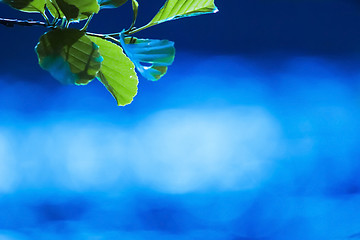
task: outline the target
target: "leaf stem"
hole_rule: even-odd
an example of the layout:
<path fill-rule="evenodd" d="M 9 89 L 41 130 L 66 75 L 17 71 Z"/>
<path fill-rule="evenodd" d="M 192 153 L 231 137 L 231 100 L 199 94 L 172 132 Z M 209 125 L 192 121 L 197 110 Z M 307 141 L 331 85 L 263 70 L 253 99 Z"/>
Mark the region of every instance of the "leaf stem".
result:
<path fill-rule="evenodd" d="M 87 21 L 84 26 L 81 30 L 82 31 L 86 31 L 87 27 L 88 29 L 89 24 L 92 19 L 94 15 L 93 13 L 87 20 Z"/>
<path fill-rule="evenodd" d="M 48 26 L 47 23 L 39 21 L 29 20 L 10 19 L 8 19 L 0 18 L 0 24 L 1 24 L 7 27 L 14 27 L 15 25 L 24 26 L 41 26 L 46 27 Z"/>
<path fill-rule="evenodd" d="M 60 28 L 64 28 L 66 24 L 67 21 L 66 18 L 62 18 L 60 25 Z"/>
<path fill-rule="evenodd" d="M 96 33 L 86 32 L 87 35 L 92 36 L 98 37 L 106 40 L 110 40 L 115 42 L 120 45 L 121 45 L 121 42 L 117 39 L 109 35 L 105 34 L 100 34 Z"/>
<path fill-rule="evenodd" d="M 47 25 L 50 25 L 50 23 L 49 19 L 46 14 L 45 12 L 41 12 L 41 14 L 44 18 L 46 22 Z"/>
<path fill-rule="evenodd" d="M 124 32 L 129 35 L 139 32 L 151 26 L 152 25 L 148 24 L 139 28 L 135 28 L 129 29 L 128 31 Z"/>

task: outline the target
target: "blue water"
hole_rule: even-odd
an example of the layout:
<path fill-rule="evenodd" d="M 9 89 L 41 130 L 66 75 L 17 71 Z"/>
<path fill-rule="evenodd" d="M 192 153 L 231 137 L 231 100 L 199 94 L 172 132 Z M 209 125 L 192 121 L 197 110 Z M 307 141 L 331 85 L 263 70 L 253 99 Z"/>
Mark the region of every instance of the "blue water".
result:
<path fill-rule="evenodd" d="M 0 240 L 85 239 L 146 239 L 173 240 L 204 239 L 208 240 L 281 239 L 360 239 L 360 166 L 359 159 L 360 111 L 358 58 L 337 58 L 306 56 L 255 56 L 212 54 L 179 51 L 175 63 L 164 78 L 155 83 L 141 79 L 138 94 L 131 105 L 117 108 L 115 100 L 98 81 L 83 87 L 61 86 L 45 72 L 35 69 L 29 74 L 9 71 L 0 75 Z"/>

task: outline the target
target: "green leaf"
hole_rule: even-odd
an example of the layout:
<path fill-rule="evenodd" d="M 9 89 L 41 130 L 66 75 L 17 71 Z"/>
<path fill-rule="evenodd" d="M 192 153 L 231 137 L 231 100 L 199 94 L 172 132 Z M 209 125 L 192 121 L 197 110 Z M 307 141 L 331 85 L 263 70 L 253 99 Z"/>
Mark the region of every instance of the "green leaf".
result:
<path fill-rule="evenodd" d="M 16 9 L 25 12 L 32 12 L 43 13 L 45 10 L 45 0 L 0 0 L 0 2 L 7 4 Z"/>
<path fill-rule="evenodd" d="M 127 2 L 127 0 L 98 0 L 98 2 L 101 8 L 115 8 L 119 7 Z"/>
<path fill-rule="evenodd" d="M 35 49 L 38 55 L 39 63 L 42 68 L 50 72 L 53 77 L 64 84 L 68 84 L 85 85 L 95 78 L 100 69 L 102 60 L 103 60 L 99 52 L 99 47 L 88 38 L 83 31 L 75 29 L 55 29 L 57 30 L 52 30 L 41 36 L 40 40 Z"/>
<path fill-rule="evenodd" d="M 138 78 L 135 71 L 135 66 L 131 61 L 124 53 L 121 47 L 113 43 L 98 37 L 89 36 L 90 39 L 99 46 L 99 50 L 104 59 L 102 63 L 101 69 L 98 75 L 99 79 L 108 90 L 114 97 L 116 99 L 119 106 L 123 106 L 131 103 L 134 97 L 137 93 Z"/>
<path fill-rule="evenodd" d="M 165 4 L 151 21 L 146 25 L 140 28 L 130 32 L 130 34 L 164 22 L 173 20 L 185 17 L 190 17 L 199 15 L 203 14 L 214 13 L 218 12 L 218 10 L 214 3 L 214 0 L 167 0 Z"/>
<path fill-rule="evenodd" d="M 55 1 L 56 0 L 46 0 L 46 6 L 49 11 L 54 18 L 64 18 L 65 16 L 62 12 L 59 7 Z"/>
<path fill-rule="evenodd" d="M 52 15 L 53 17 L 58 18 L 66 17 L 68 21 L 69 20 L 80 20 L 88 18 L 90 16 L 95 13 L 99 13 L 100 7 L 97 1 L 98 0 L 47 0 L 47 7 Z"/>

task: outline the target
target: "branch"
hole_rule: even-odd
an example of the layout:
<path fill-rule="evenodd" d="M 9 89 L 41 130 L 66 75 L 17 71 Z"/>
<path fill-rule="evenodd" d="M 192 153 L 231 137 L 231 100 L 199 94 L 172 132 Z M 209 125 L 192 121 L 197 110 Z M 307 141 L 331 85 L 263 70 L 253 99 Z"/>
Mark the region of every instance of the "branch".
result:
<path fill-rule="evenodd" d="M 0 18 L 0 24 L 4 25 L 7 27 L 14 27 L 15 25 L 24 26 L 36 26 L 49 27 L 47 23 L 39 21 L 29 20 L 9 19 Z M 119 40 L 113 37 L 113 36 L 117 35 L 116 36 L 120 35 L 118 33 L 114 34 L 101 34 L 86 32 L 87 35 L 98 37 L 104 39 L 113 41 L 119 44 L 121 44 Z"/>
<path fill-rule="evenodd" d="M 31 20 L 24 20 L 12 19 L 8 19 L 0 18 L 0 24 L 1 24 L 7 27 L 14 27 L 15 25 L 24 26 L 41 26 L 45 27 L 49 26 L 44 22 Z"/>

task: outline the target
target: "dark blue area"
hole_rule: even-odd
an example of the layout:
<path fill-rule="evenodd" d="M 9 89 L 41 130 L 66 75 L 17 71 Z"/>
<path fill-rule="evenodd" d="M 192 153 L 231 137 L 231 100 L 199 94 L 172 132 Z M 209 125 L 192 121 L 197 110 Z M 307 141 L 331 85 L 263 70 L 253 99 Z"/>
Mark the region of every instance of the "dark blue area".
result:
<path fill-rule="evenodd" d="M 209 15 L 167 23 L 147 30 L 139 35 L 143 37 L 169 39 L 176 42 L 179 49 L 185 49 L 198 52 L 204 51 L 216 53 L 249 54 L 280 53 L 311 54 L 332 55 L 357 55 L 359 51 L 358 43 L 360 39 L 360 34 L 358 30 L 360 26 L 360 4 L 355 0 L 297 0 L 293 1 L 283 0 L 254 0 L 252 1 L 218 1 L 217 6 L 221 11 L 215 15 Z M 35 45 L 43 29 L 36 28 L 28 29 L 22 28 L 22 30 L 2 28 L 2 35 L 7 37 L 2 40 L 3 46 L 18 46 L 14 49 L 9 47 L 3 48 L 7 53 L 8 59 L 16 56 L 15 51 L 30 59 L 31 47 Z M 132 16 L 130 3 L 119 9 L 114 9 L 105 10 L 95 17 L 90 27 L 91 31 L 106 33 L 120 31 L 130 25 Z M 160 0 L 154 1 L 139 1 L 140 5 L 139 16 L 137 26 L 145 25 L 154 15 L 164 2 Z M 42 19 L 38 16 L 22 13 L 20 14 L 6 6 L 1 6 L 0 13 L 1 17 L 28 19 L 26 18 Z"/>

